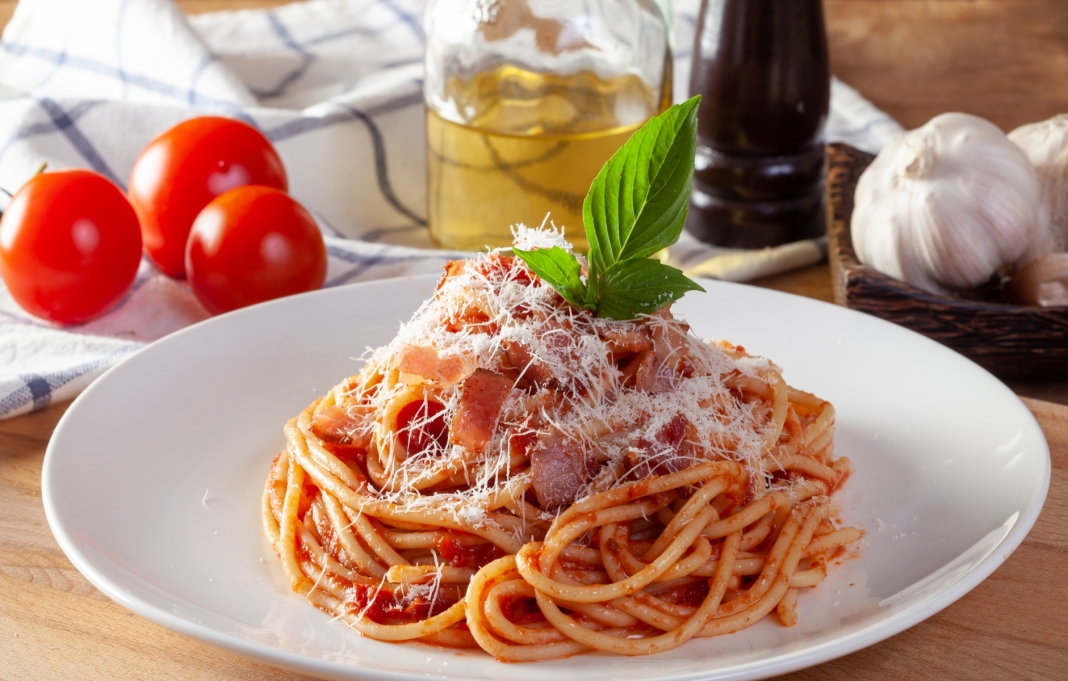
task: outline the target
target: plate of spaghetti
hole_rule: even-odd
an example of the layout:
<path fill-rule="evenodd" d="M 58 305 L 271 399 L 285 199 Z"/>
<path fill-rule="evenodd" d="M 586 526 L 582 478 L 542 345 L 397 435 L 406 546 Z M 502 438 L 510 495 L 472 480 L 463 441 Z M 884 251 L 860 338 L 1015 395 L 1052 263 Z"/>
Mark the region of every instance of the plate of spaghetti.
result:
<path fill-rule="evenodd" d="M 68 410 L 49 445 L 42 482 L 49 524 L 68 557 L 103 592 L 129 609 L 172 630 L 284 667 L 329 678 L 540 679 L 553 672 L 574 679 L 752 679 L 783 673 L 844 655 L 897 633 L 954 602 L 990 574 L 1022 540 L 1041 510 L 1050 475 L 1048 447 L 1032 415 L 1006 387 L 970 361 L 912 332 L 846 309 L 771 291 L 712 281 L 669 308 L 627 321 L 600 318 L 571 305 L 509 252 L 492 252 L 447 265 L 445 273 L 329 290 L 269 303 L 202 323 L 150 346 L 98 379 Z"/>

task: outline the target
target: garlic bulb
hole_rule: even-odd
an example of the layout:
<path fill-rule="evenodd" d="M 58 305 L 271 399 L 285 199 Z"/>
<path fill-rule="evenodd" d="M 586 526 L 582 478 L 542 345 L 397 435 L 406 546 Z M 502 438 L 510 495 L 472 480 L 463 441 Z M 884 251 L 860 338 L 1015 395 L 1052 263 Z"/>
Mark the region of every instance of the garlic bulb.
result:
<path fill-rule="evenodd" d="M 928 291 L 938 293 L 973 287 L 986 282 L 1001 266 L 1014 262 L 1022 255 L 1039 226 L 1041 216 L 1038 207 L 1039 186 L 1036 172 L 1026 155 L 993 124 L 981 118 L 960 112 L 938 115 L 921 128 L 908 132 L 887 145 L 862 175 L 857 185 L 851 225 L 852 242 L 860 261 L 874 269 Z"/>
<path fill-rule="evenodd" d="M 1068 114 L 1061 114 L 1047 120 L 1022 126 L 1012 131 L 1007 137 L 1022 148 L 1036 169 L 1040 184 L 1040 200 L 1048 214 L 1047 229 L 1040 230 L 1019 263 L 1024 265 L 1047 253 L 1068 251 Z"/>

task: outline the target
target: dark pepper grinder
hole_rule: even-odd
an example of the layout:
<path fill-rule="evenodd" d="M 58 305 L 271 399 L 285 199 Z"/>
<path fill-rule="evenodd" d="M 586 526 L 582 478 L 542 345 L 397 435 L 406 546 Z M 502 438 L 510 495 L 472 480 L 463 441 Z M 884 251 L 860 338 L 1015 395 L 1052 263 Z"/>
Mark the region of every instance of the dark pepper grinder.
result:
<path fill-rule="evenodd" d="M 829 109 L 830 83 L 827 43 L 821 0 L 703 0 L 698 18 L 690 86 L 690 95 L 701 94 L 696 161 L 687 230 L 700 240 L 717 245 L 747 248 L 771 246 L 824 234 L 823 183 L 824 148 L 821 137 Z"/>

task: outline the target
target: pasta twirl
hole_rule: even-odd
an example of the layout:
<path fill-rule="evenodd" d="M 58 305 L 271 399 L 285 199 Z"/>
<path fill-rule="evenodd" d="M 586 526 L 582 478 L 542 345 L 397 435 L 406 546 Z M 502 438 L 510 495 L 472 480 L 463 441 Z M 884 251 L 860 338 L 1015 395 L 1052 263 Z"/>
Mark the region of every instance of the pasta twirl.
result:
<path fill-rule="evenodd" d="M 502 661 L 523 661 L 565 656 L 592 649 L 631 655 L 664 652 L 690 639 L 736 632 L 773 612 L 784 626 L 797 623 L 796 594 L 824 579 L 829 557 L 861 536 L 857 529 L 835 527 L 830 496 L 850 472 L 849 460 L 833 457 L 834 410 L 829 403 L 785 384 L 777 366 L 729 344 L 700 341 L 668 310 L 630 321 L 602 320 L 569 305 L 517 260 L 498 252 L 450 264 L 437 289 L 391 343 L 370 353 L 364 367 L 285 425 L 287 447 L 273 462 L 263 498 L 263 525 L 294 590 L 364 635 L 387 641 L 417 640 L 444 646 L 481 647 Z"/>

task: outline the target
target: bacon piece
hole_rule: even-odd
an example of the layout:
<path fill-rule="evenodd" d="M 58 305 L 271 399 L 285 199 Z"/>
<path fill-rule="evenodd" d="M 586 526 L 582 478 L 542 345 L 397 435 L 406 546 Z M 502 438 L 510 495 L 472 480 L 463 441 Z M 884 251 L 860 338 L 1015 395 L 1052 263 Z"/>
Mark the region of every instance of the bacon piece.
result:
<path fill-rule="evenodd" d="M 552 320 L 547 320 L 537 331 L 536 345 L 534 348 L 521 341 L 510 341 L 503 344 L 507 357 L 514 368 L 521 373 L 525 383 L 529 384 L 535 388 L 553 388 L 566 381 L 566 377 L 580 374 L 582 369 L 579 335 L 575 333 L 569 321 L 560 322 Z"/>
<path fill-rule="evenodd" d="M 467 262 L 466 260 L 452 260 L 445 263 L 444 268 L 444 272 L 437 285 L 436 290 L 441 288 L 447 279 L 461 275 L 465 271 Z"/>
<path fill-rule="evenodd" d="M 677 375 L 663 368 L 654 351 L 650 350 L 635 355 L 626 360 L 620 368 L 623 388 L 631 388 L 640 392 L 659 393 L 674 389 Z"/>
<path fill-rule="evenodd" d="M 444 325 L 447 330 L 454 333 L 469 329 L 476 332 L 493 333 L 497 330 L 496 325 L 490 323 L 490 317 L 483 309 L 476 304 L 471 304 L 464 307 L 460 312 L 445 320 Z M 435 290 L 439 292 L 448 279 L 464 274 L 469 266 L 474 266 L 474 261 L 454 260 L 446 263 L 444 267 L 445 271 Z"/>
<path fill-rule="evenodd" d="M 673 371 L 685 377 L 691 377 L 694 373 L 694 368 L 685 334 L 689 326 L 674 324 L 654 324 L 652 334 L 653 349 L 659 362 Z M 659 311 L 654 315 L 667 319 L 672 319 L 669 309 L 665 308 Z"/>
<path fill-rule="evenodd" d="M 501 282 L 507 279 L 523 285 L 531 285 L 532 279 L 527 269 L 516 257 L 497 253 L 491 253 L 485 258 L 473 261 L 468 261 L 472 267 L 492 281 Z"/>
<path fill-rule="evenodd" d="M 418 376 L 429 381 L 442 381 L 448 383 L 455 384 L 464 379 L 472 371 L 468 360 L 463 357 L 441 358 L 433 347 L 425 346 L 408 346 L 403 352 L 398 363 L 398 368 L 401 372 Z"/>
<path fill-rule="evenodd" d="M 685 416 L 678 414 L 657 432 L 656 437 L 657 442 L 667 447 L 674 448 L 678 447 L 686 433 L 687 427 L 689 423 Z"/>
<path fill-rule="evenodd" d="M 688 419 L 681 414 L 677 414 L 655 434 L 653 442 L 644 441 L 639 443 L 638 447 L 628 452 L 626 458 L 630 471 L 628 478 L 641 479 L 654 475 L 662 475 L 683 470 L 693 465 L 694 450 L 691 444 L 684 440 L 690 425 Z"/>
<path fill-rule="evenodd" d="M 595 458 L 586 454 L 580 443 L 557 436 L 541 437 L 531 454 L 532 487 L 542 509 L 549 509 L 574 502 L 578 494 L 597 471 L 597 463 Z"/>
<path fill-rule="evenodd" d="M 451 432 L 451 441 L 472 452 L 480 452 L 493 433 L 504 401 L 513 386 L 513 382 L 505 376 L 483 369 L 478 369 L 462 383 L 460 400 L 453 420 Z"/>
<path fill-rule="evenodd" d="M 648 329 L 642 326 L 635 326 L 631 328 L 609 328 L 602 333 L 601 337 L 605 342 L 609 351 L 616 355 L 631 353 L 639 353 L 653 348 L 652 340 Z"/>
<path fill-rule="evenodd" d="M 492 334 L 498 330 L 496 324 L 492 323 L 488 314 L 475 305 L 468 305 L 459 313 L 448 318 L 445 322 L 445 328 L 452 333 L 457 333 L 466 330 L 473 332 Z"/>
<path fill-rule="evenodd" d="M 548 366 L 539 360 L 535 359 L 528 346 L 523 343 L 515 341 L 506 341 L 502 344 L 509 362 L 514 369 L 521 374 L 523 382 L 537 389 L 545 387 L 554 387 L 557 383 Z"/>
<path fill-rule="evenodd" d="M 656 384 L 656 358 L 654 353 L 650 351 L 643 351 L 630 358 L 621 368 L 623 379 L 623 386 L 644 392 L 649 392 L 653 390 Z"/>
<path fill-rule="evenodd" d="M 366 449 L 371 439 L 371 431 L 367 419 L 367 408 L 352 408 L 337 404 L 333 404 L 327 407 L 318 408 L 313 414 L 310 425 L 310 430 L 325 443 L 350 447 L 357 449 Z"/>

